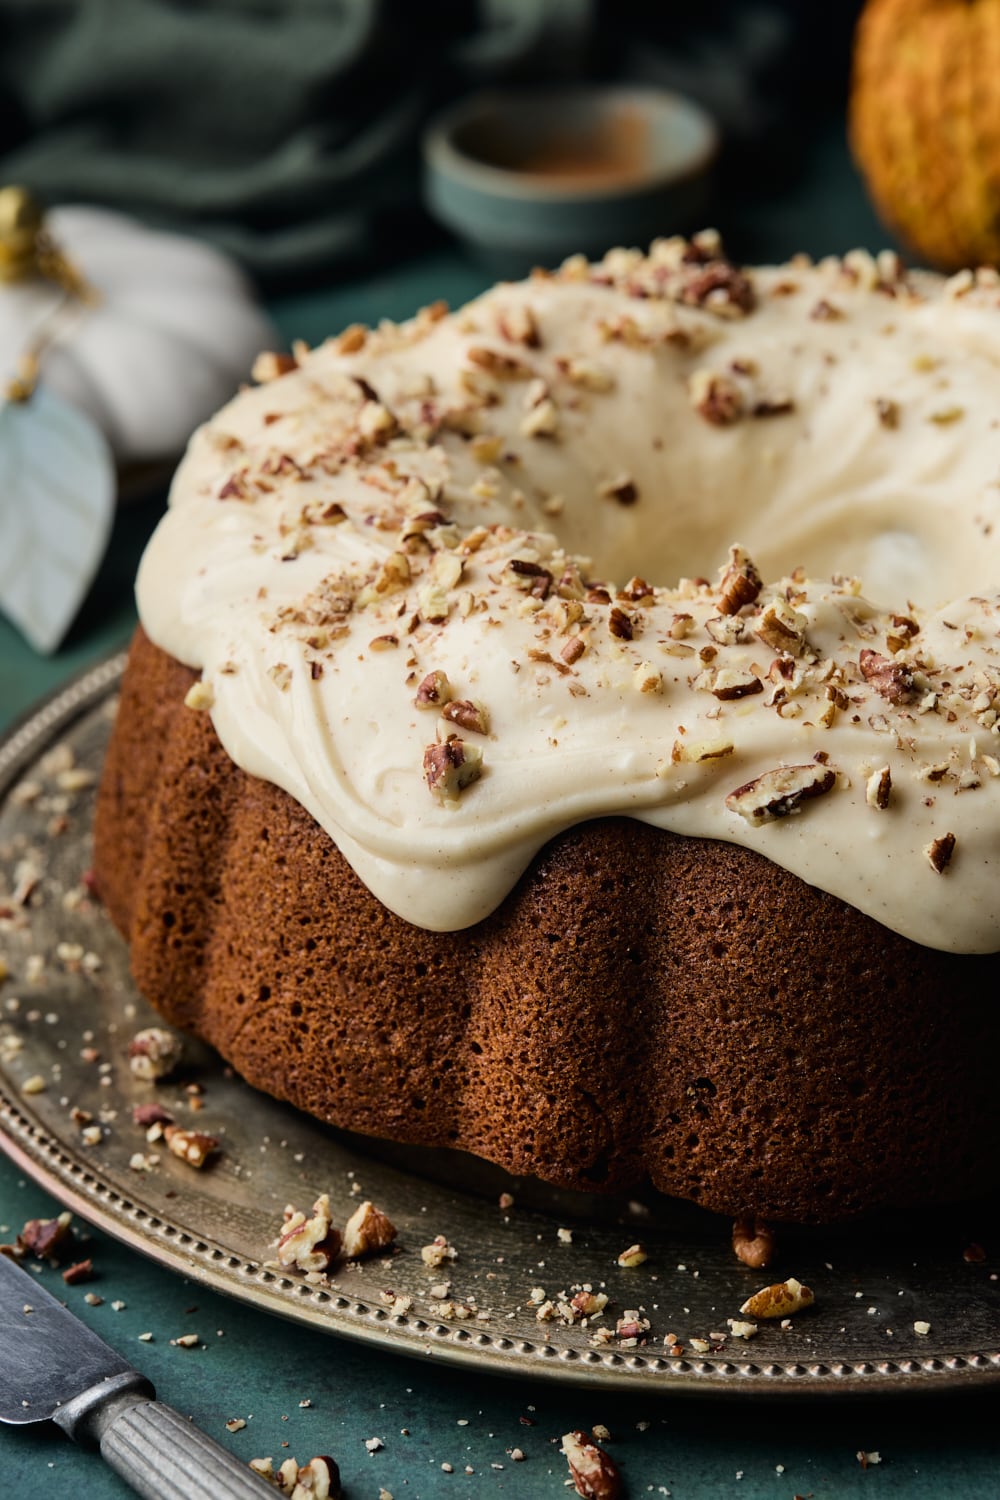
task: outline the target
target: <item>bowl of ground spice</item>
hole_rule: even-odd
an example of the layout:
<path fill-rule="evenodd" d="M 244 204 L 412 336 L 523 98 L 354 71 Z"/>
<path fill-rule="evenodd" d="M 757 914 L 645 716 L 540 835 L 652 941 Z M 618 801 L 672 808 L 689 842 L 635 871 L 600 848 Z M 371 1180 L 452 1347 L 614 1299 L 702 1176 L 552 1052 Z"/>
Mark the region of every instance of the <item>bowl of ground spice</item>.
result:
<path fill-rule="evenodd" d="M 425 197 L 430 211 L 497 275 L 517 276 L 536 264 L 551 266 L 573 252 L 597 256 L 614 244 L 644 245 L 659 235 L 678 233 L 702 223 L 709 201 L 711 171 L 719 138 L 713 120 L 695 103 L 675 93 L 647 87 L 623 86 L 481 93 L 463 101 L 432 122 L 424 139 Z"/>

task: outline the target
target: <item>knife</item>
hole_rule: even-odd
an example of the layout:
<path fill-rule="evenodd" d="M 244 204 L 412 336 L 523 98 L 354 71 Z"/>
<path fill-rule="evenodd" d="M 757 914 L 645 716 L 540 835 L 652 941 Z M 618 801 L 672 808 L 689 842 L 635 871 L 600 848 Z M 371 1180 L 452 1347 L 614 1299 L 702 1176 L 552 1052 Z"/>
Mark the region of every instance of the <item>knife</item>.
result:
<path fill-rule="evenodd" d="M 19 1425 L 53 1420 L 68 1436 L 86 1446 L 99 1447 L 104 1460 L 145 1500 L 250 1500 L 255 1497 L 275 1498 L 270 1485 L 170 1407 L 156 1400 L 154 1386 L 9 1257 L 0 1253 L 0 1422 Z"/>

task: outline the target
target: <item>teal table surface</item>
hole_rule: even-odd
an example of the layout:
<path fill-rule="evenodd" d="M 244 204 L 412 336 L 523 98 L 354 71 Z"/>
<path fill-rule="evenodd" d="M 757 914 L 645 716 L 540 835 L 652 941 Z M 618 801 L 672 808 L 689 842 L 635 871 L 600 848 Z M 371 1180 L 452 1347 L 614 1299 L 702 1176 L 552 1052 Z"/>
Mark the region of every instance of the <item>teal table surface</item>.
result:
<path fill-rule="evenodd" d="M 350 1500 L 377 1500 L 382 1490 L 401 1497 L 560 1496 L 567 1472 L 557 1439 L 568 1429 L 605 1423 L 630 1496 L 671 1495 L 681 1500 L 733 1495 L 738 1500 L 868 1500 L 1000 1497 L 1000 1459 L 995 1396 L 842 1402 L 832 1397 L 786 1406 L 597 1394 L 451 1371 L 301 1329 L 207 1291 L 95 1231 L 89 1246 L 98 1275 L 89 1287 L 67 1288 L 52 1269 L 39 1270 L 40 1279 L 90 1325 L 152 1378 L 159 1394 L 241 1458 L 334 1455 Z M 131 503 L 120 512 L 107 561 L 67 645 L 54 658 L 40 659 L 0 620 L 0 727 L 90 662 L 126 642 L 135 622 L 131 585 L 140 551 L 164 504 L 162 492 Z M 735 238 L 739 252 L 778 259 L 802 247 L 817 253 L 886 242 L 870 215 L 838 136 L 821 142 L 804 185 L 741 215 Z M 457 304 L 486 286 L 486 274 L 454 252 L 443 250 L 401 267 L 318 292 L 287 297 L 271 308 L 283 336 L 314 340 L 351 322 L 403 317 L 440 295 Z M 40 1494 L 108 1500 L 131 1493 L 97 1458 L 74 1447 L 51 1428 L 0 1429 L 0 1498 Z M 57 1212 L 57 1203 L 0 1156 L 0 1241 L 8 1239 L 28 1218 Z M 201 1345 L 189 1351 L 170 1342 L 188 1331 L 200 1334 Z M 879 1452 L 882 1461 L 863 1470 L 858 1451 Z M 88 1289 L 104 1299 L 97 1307 L 83 1302 Z M 225 1425 L 234 1417 L 247 1424 L 233 1433 Z M 371 1454 L 364 1444 L 373 1437 L 384 1445 Z"/>

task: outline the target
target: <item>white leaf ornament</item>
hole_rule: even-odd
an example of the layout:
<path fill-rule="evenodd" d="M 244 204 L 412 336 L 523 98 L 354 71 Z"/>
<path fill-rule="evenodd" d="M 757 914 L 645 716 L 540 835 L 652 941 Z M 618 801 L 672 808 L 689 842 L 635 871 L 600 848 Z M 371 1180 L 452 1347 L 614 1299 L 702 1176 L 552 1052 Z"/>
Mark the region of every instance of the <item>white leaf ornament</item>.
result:
<path fill-rule="evenodd" d="M 60 645 L 91 584 L 105 551 L 113 517 L 116 487 L 114 462 L 106 438 L 89 418 L 41 384 L 26 402 L 8 402 L 0 408 L 0 609 L 15 623 L 36 650 L 50 654 Z"/>

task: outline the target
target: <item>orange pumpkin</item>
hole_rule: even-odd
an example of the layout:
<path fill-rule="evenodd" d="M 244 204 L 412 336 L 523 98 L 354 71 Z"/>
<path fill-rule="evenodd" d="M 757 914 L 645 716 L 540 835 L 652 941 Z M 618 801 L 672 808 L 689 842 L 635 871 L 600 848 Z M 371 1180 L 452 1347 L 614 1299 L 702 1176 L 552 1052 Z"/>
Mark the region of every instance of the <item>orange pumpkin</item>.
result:
<path fill-rule="evenodd" d="M 850 118 L 851 145 L 880 215 L 923 259 L 944 269 L 1000 262 L 1000 0 L 868 0 L 856 36 Z"/>

